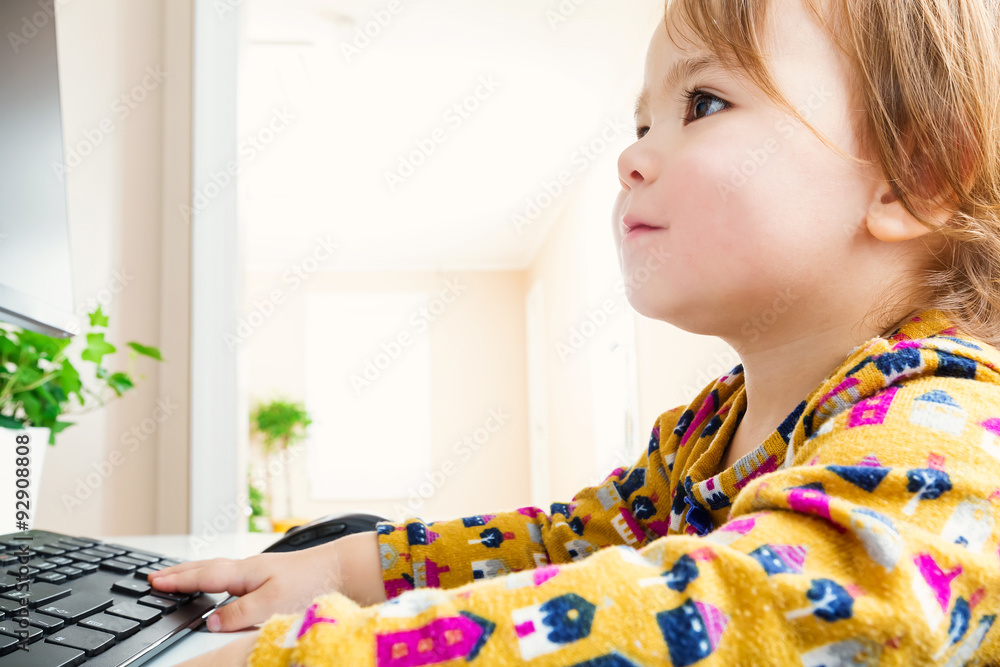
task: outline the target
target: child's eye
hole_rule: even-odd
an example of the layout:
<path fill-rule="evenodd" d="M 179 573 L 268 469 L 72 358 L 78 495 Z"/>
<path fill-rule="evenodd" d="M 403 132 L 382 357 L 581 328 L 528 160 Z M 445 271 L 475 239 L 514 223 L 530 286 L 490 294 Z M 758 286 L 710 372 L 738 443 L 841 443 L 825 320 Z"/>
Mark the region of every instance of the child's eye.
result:
<path fill-rule="evenodd" d="M 687 124 L 711 114 L 710 111 L 720 111 L 730 107 L 729 103 L 715 95 L 699 89 L 686 90 L 681 94 L 685 105 L 685 115 L 682 120 Z M 649 130 L 649 126 L 637 126 L 636 133 L 637 140 L 642 138 Z M 696 115 L 699 111 L 704 112 L 702 116 Z"/>
<path fill-rule="evenodd" d="M 712 109 L 721 110 L 729 108 L 729 104 L 720 98 L 703 90 L 694 89 L 692 90 L 686 90 L 683 94 L 683 98 L 686 103 L 686 115 L 683 120 L 686 124 L 705 116 L 692 116 L 691 112 L 697 113 L 699 109 L 703 111 L 709 116 L 708 111 Z"/>

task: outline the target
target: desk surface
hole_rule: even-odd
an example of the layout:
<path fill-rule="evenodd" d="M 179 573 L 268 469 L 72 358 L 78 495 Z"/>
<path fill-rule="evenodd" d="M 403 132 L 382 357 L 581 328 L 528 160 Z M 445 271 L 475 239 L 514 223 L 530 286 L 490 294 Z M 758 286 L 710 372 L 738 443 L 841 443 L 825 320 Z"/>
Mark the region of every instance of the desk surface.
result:
<path fill-rule="evenodd" d="M 258 553 L 280 538 L 278 533 L 244 533 L 233 535 L 191 536 L 185 535 L 98 536 L 94 539 L 120 544 L 185 560 L 200 560 L 220 557 L 231 558 L 244 558 Z M 146 663 L 142 667 L 172 667 L 196 656 L 218 648 L 252 631 L 225 633 L 211 633 L 204 629 L 190 633 Z"/>

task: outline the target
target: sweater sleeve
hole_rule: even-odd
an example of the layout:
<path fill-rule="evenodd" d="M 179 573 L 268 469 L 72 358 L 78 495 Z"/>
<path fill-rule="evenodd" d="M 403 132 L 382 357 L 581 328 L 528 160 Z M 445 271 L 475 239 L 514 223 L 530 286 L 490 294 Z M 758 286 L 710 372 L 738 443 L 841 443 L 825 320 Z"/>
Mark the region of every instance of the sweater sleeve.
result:
<path fill-rule="evenodd" d="M 658 459 L 659 428 L 673 428 L 683 409 L 679 407 L 660 415 L 652 430 L 649 446 L 636 464 L 628 468 L 617 468 L 598 486 L 585 488 L 574 495 L 570 503 L 553 502 L 549 514 L 536 507 L 524 507 L 511 511 L 426 523 L 418 518 L 408 519 L 401 523 L 381 522 L 377 527 L 384 586 L 387 600 L 407 590 L 426 587 L 449 589 L 472 582 L 543 566 L 583 560 L 600 549 L 613 545 L 637 546 L 649 537 L 667 534 L 667 522 L 655 521 L 656 505 L 669 499 L 667 475 Z M 647 485 L 649 470 L 656 470 L 659 477 Z M 636 493 L 644 486 L 649 490 L 644 496 Z M 650 468 L 651 454 L 656 465 Z"/>
<path fill-rule="evenodd" d="M 1000 609 L 1000 573 L 995 518 L 1000 493 L 995 472 L 1000 461 L 1000 389 L 955 378 L 936 377 L 879 392 L 873 403 L 836 415 L 797 450 L 791 464 L 757 478 L 736 495 L 728 522 L 706 537 L 675 534 L 655 539 L 637 549 L 620 543 L 576 562 L 554 564 L 449 589 L 421 588 L 378 605 L 358 609 L 338 594 L 322 596 L 299 618 L 273 617 L 264 628 L 266 637 L 283 632 L 288 662 L 303 667 L 436 665 L 460 659 L 482 666 L 535 665 L 585 667 L 656 665 L 715 667 L 750 664 L 817 666 L 941 664 L 958 667 L 977 657 L 986 666 L 1000 657 L 1000 632 L 991 629 Z M 255 667 L 283 664 L 261 640 L 253 656 Z M 655 449 L 648 464 L 659 465 Z"/>

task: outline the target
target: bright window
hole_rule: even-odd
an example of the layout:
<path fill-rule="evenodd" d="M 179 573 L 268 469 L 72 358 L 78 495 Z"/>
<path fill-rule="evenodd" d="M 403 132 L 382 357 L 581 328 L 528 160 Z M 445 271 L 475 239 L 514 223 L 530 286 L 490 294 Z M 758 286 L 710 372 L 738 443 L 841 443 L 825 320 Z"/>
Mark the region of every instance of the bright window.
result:
<path fill-rule="evenodd" d="M 306 451 L 311 499 L 349 501 L 404 498 L 424 480 L 431 469 L 430 345 L 426 329 L 421 332 L 408 323 L 428 304 L 426 293 L 317 293 L 308 295 L 306 334 L 307 353 L 306 404 L 313 419 Z"/>

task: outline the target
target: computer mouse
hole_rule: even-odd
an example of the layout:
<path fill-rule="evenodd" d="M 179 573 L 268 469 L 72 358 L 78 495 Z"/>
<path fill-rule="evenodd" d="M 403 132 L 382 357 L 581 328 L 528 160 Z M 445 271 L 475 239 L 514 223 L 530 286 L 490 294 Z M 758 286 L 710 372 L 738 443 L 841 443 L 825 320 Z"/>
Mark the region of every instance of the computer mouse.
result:
<path fill-rule="evenodd" d="M 337 515 L 328 515 L 314 520 L 300 526 L 292 527 L 280 538 L 265 549 L 262 553 L 279 552 L 286 552 L 305 549 L 332 541 L 350 534 L 375 531 L 377 522 L 388 520 L 376 515 L 360 513 L 350 513 Z"/>

